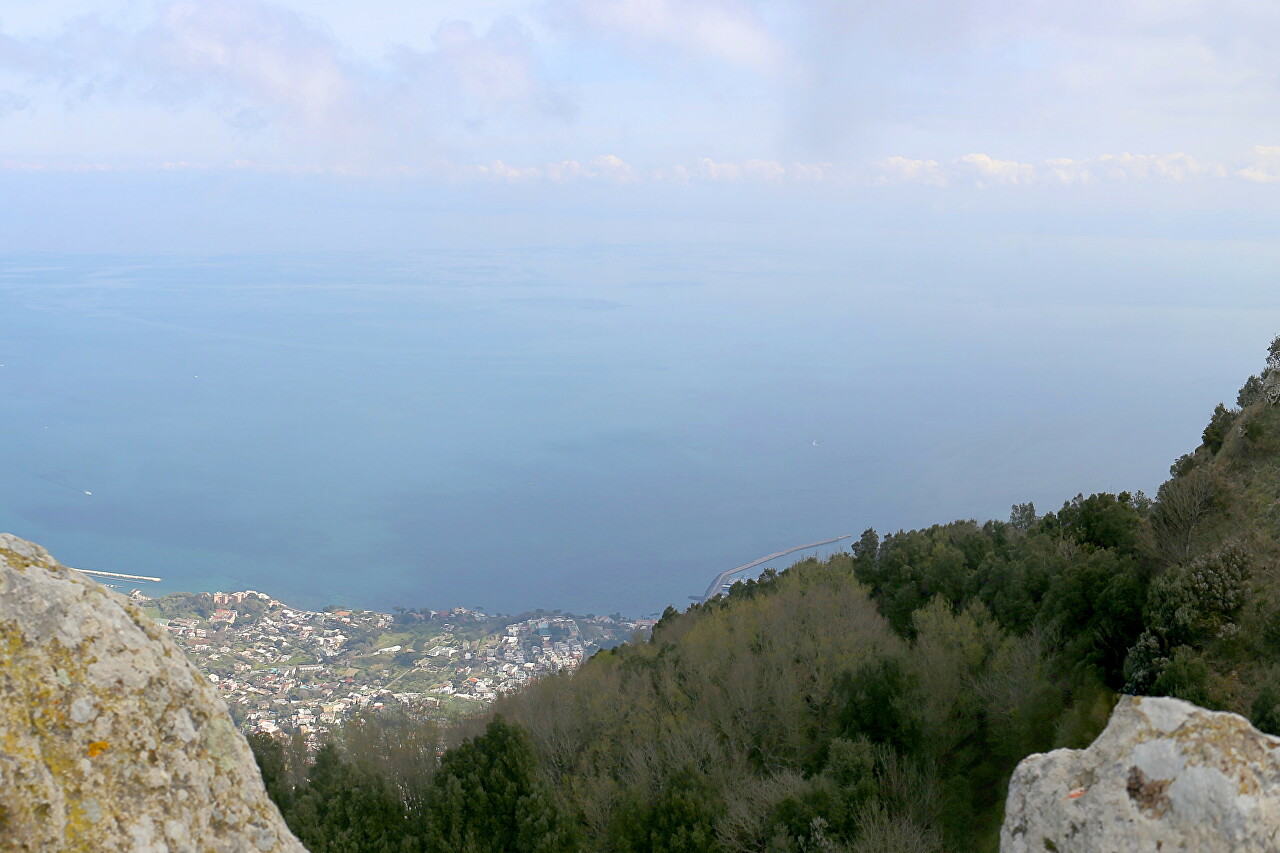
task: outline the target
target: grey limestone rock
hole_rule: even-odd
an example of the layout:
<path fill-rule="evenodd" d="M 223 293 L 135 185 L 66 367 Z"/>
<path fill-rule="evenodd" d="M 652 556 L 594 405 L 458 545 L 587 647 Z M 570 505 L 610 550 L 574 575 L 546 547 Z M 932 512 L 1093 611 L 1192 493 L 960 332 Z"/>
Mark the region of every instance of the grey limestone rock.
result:
<path fill-rule="evenodd" d="M 1264 374 L 1263 388 L 1262 390 L 1268 401 L 1273 405 L 1280 403 L 1280 369 L 1271 369 Z"/>
<path fill-rule="evenodd" d="M 1212 712 L 1178 699 L 1125 696 L 1118 703 L 1105 730 L 1086 750 L 1061 750 L 1029 756 L 1018 765 L 1010 783 L 1001 840 L 1001 853 L 1096 851 L 1280 851 L 1280 739 L 1259 732 L 1237 714 Z"/>
<path fill-rule="evenodd" d="M 257 853 L 303 851 L 266 793 L 248 744 L 235 729 L 220 697 L 164 632 L 126 599 L 52 559 L 45 549 L 7 534 L 0 534 L 0 849 L 19 851 L 253 851 Z"/>

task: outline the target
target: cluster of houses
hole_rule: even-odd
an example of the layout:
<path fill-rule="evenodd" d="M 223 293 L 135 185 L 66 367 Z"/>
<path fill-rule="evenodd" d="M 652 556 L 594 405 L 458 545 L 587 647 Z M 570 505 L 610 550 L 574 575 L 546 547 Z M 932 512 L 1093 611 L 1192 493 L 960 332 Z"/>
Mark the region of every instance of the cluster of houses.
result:
<path fill-rule="evenodd" d="M 513 690 L 542 675 L 575 668 L 599 648 L 619 642 L 644 625 L 614 617 L 537 616 L 504 625 L 478 611 L 463 609 L 414 613 L 412 619 L 372 611 L 344 610 L 309 611 L 290 607 L 265 594 L 251 591 L 214 594 L 198 614 L 165 618 L 153 613 L 219 690 L 238 724 L 246 731 L 321 733 L 359 711 L 378 711 L 392 704 L 438 707 L 461 700 L 459 711 Z M 134 593 L 139 605 L 148 606 L 148 598 Z M 384 645 L 376 641 L 384 637 L 400 640 Z"/>
<path fill-rule="evenodd" d="M 542 675 L 575 668 L 587 657 L 600 647 L 598 642 L 584 641 L 577 617 L 558 617 L 547 619 L 538 617 L 505 626 L 501 633 L 486 640 L 475 655 L 465 653 L 463 662 L 474 661 L 474 666 L 459 668 L 458 677 L 445 682 L 434 689 L 434 693 L 490 702 L 496 695 L 513 691 L 529 681 Z M 458 650 L 447 647 L 436 647 L 428 651 L 429 656 L 454 655 Z"/>

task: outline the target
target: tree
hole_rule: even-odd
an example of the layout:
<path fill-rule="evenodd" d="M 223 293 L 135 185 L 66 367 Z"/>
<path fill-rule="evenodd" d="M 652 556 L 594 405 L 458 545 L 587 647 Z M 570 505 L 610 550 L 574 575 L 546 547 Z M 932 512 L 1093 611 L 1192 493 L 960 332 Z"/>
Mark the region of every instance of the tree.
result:
<path fill-rule="evenodd" d="M 1012 505 L 1010 519 L 1010 524 L 1015 527 L 1023 531 L 1028 531 L 1034 526 L 1038 519 L 1035 508 L 1034 503 L 1029 502 Z"/>
<path fill-rule="evenodd" d="M 257 764 L 269 797 L 283 813 L 292 802 L 293 786 L 286 764 L 286 755 L 284 745 L 280 740 L 267 733 L 258 732 L 250 734 L 247 738 Z"/>
<path fill-rule="evenodd" d="M 1209 665 L 1204 655 L 1186 646 L 1179 646 L 1172 650 L 1169 662 L 1151 687 L 1151 694 L 1159 696 L 1171 696 L 1206 707 L 1213 707 L 1214 703 L 1209 685 L 1211 680 Z"/>
<path fill-rule="evenodd" d="M 294 800 L 285 816 L 289 826 L 311 853 L 346 853 L 351 850 L 366 853 L 394 853 L 413 844 L 412 827 L 408 822 L 400 799 L 384 777 L 371 768 L 349 763 L 343 760 L 335 744 L 329 743 L 321 747 L 309 772 L 307 783 L 296 790 Z"/>
<path fill-rule="evenodd" d="M 1124 662 L 1125 692 L 1167 692 L 1185 698 L 1193 674 L 1198 673 L 1192 654 L 1216 639 L 1236 633 L 1235 621 L 1248 598 L 1253 564 L 1247 552 L 1238 545 L 1230 544 L 1191 562 L 1172 567 L 1155 579 L 1149 587 L 1145 609 L 1146 628 L 1129 651 Z M 1184 650 L 1180 661 L 1174 653 L 1180 648 Z M 1177 672 L 1171 670 L 1172 664 L 1180 664 L 1181 670 Z"/>
<path fill-rule="evenodd" d="M 878 554 L 880 539 L 876 531 L 872 528 L 868 528 L 861 535 L 859 539 L 852 547 L 852 553 L 856 563 L 866 560 L 874 561 Z"/>
<path fill-rule="evenodd" d="M 1215 408 L 1211 419 L 1202 434 L 1202 444 L 1215 454 L 1220 450 L 1239 411 L 1226 408 L 1224 404 L 1219 403 Z"/>
<path fill-rule="evenodd" d="M 558 853 L 575 849 L 576 843 L 572 825 L 561 817 L 550 792 L 538 776 L 537 762 L 529 736 L 522 728 L 498 715 L 490 722 L 484 733 L 446 752 L 433 779 L 423 822 L 424 847 L 431 853 Z"/>
<path fill-rule="evenodd" d="M 1248 407 L 1262 396 L 1264 384 L 1261 378 L 1255 375 L 1251 375 L 1246 381 L 1240 390 L 1237 397 L 1237 406 L 1242 409 Z"/>
<path fill-rule="evenodd" d="M 874 743 L 884 743 L 900 748 L 908 748 L 915 743 L 916 735 L 914 720 L 909 710 L 911 681 L 900 660 L 895 657 L 883 657 L 865 662 L 855 672 L 845 673 L 836 686 L 836 702 L 839 730 L 843 736 L 852 738 L 863 737 Z"/>
<path fill-rule="evenodd" d="M 1045 599 L 1041 617 L 1045 626 L 1057 631 L 1063 639 L 1065 657 L 1073 666 L 1085 669 L 1096 667 L 1108 684 L 1117 687 L 1123 684 L 1123 666 L 1126 654 L 1143 629 L 1142 610 L 1147 587 L 1145 574 L 1136 559 L 1108 550 L 1100 550 L 1075 559 L 1056 577 Z"/>
<path fill-rule="evenodd" d="M 398 706 L 390 706 L 377 713 L 361 711 L 345 722 L 336 734 L 346 760 L 367 766 L 383 775 L 400 796 L 408 813 L 415 814 L 420 812 L 437 764 L 437 754 L 441 745 L 440 724 L 425 714 L 416 713 Z"/>
<path fill-rule="evenodd" d="M 1064 531 L 1082 544 L 1097 548 L 1105 548 L 1127 553 L 1135 553 L 1141 550 L 1143 527 L 1141 503 L 1134 495 L 1123 492 L 1117 495 L 1106 493 L 1093 494 L 1086 498 L 1081 495 L 1064 504 L 1057 517 Z"/>
<path fill-rule="evenodd" d="M 1212 473 L 1203 468 L 1195 468 L 1164 483 L 1157 492 L 1157 503 L 1152 513 L 1152 528 L 1157 543 L 1167 558 L 1176 559 L 1190 555 L 1199 525 L 1214 512 L 1218 488 Z"/>
<path fill-rule="evenodd" d="M 669 628 L 679 618 L 680 613 L 674 606 L 668 605 L 662 613 L 659 619 L 654 625 L 651 631 L 651 639 L 656 641 L 658 634 Z"/>
<path fill-rule="evenodd" d="M 666 781 L 662 793 L 650 813 L 647 850 L 653 853 L 701 853 L 715 849 L 716 832 L 715 823 L 723 809 L 718 792 L 704 777 L 690 766 L 685 766 Z"/>

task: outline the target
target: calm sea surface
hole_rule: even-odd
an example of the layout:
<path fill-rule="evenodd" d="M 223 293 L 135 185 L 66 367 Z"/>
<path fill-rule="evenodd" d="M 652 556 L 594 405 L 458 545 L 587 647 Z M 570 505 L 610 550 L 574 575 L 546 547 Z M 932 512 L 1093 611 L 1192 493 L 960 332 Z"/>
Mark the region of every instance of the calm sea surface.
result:
<path fill-rule="evenodd" d="M 1271 272 L 1280 266 L 1263 248 L 1005 242 L 936 249 L 892 240 L 821 253 L 738 248 L 592 249 L 386 255 L 191 257 L 4 256 L 0 262 L 0 528 L 40 542 L 70 566 L 163 576 L 165 589 L 259 588 L 301 605 L 543 607 L 648 613 L 702 591 L 714 573 L 774 551 L 875 526 L 882 532 L 961 517 L 1006 517 L 1011 502 L 1032 499 L 1045 510 L 1081 490 L 1155 488 L 1174 457 L 1194 446 L 1215 402 L 1233 396 L 1280 327 Z"/>

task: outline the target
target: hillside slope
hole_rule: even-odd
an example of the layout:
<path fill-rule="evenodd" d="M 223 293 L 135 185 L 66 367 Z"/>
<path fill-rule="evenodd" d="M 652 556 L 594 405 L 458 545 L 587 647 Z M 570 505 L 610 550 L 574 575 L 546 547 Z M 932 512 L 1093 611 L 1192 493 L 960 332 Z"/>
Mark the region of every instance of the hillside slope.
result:
<path fill-rule="evenodd" d="M 1280 730 L 1280 673 L 1269 664 L 1280 650 L 1280 408 L 1256 376 L 1243 389 L 1239 409 L 1218 408 L 1197 451 L 1179 461 L 1153 501 L 1139 494 L 1079 496 L 1043 517 L 1029 505 L 1015 506 L 1009 522 L 959 522 L 880 537 L 868 530 L 851 552 L 735 587 L 729 596 L 663 619 L 650 642 L 598 655 L 573 678 L 540 683 L 498 709 L 528 728 L 545 772 L 582 826 L 590 848 L 621 850 L 741 850 L 826 849 L 833 843 L 864 849 L 994 848 L 1007 778 L 1021 756 L 1061 746 L 1084 746 L 1098 733 L 1119 691 L 1177 696 L 1214 709 L 1242 712 L 1270 732 Z M 1267 368 L 1280 367 L 1273 344 Z"/>
<path fill-rule="evenodd" d="M 883 536 L 868 529 L 850 551 L 737 585 L 725 596 L 662 617 L 650 639 L 596 654 L 574 675 L 548 678 L 500 702 L 488 729 L 448 753 L 423 791 L 401 789 L 407 807 L 396 849 L 499 851 L 910 851 L 996 849 L 1008 778 L 1021 757 L 1059 747 L 1084 747 L 1101 731 L 1120 692 L 1175 696 L 1214 709 L 1244 713 L 1266 732 L 1280 729 L 1280 606 L 1280 343 L 1268 352 L 1267 372 L 1246 382 L 1236 408 L 1217 407 L 1198 449 L 1178 460 L 1154 499 L 1139 493 L 1079 495 L 1043 516 L 1029 504 L 1015 505 L 1009 521 L 962 521 Z M 376 767 L 375 761 L 347 751 L 350 762 Z"/>

